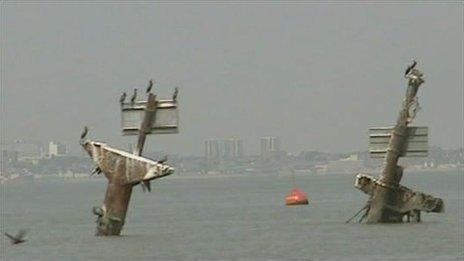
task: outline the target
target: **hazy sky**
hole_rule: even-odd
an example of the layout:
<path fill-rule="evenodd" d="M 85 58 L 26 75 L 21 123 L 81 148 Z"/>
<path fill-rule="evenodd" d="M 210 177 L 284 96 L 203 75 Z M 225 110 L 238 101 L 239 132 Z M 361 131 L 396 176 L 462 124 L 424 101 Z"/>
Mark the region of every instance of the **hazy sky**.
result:
<path fill-rule="evenodd" d="M 84 125 L 90 128 L 90 137 L 124 148 L 137 137 L 121 137 L 118 99 L 122 91 L 131 91 L 135 86 L 144 89 L 149 78 L 153 78 L 160 84 L 154 87 L 161 96 L 170 96 L 175 85 L 180 86 L 180 111 L 181 125 L 179 134 L 150 136 L 145 149 L 152 151 L 162 150 L 169 153 L 202 155 L 204 138 L 242 137 L 246 153 L 257 153 L 259 136 L 279 136 L 286 151 L 297 152 L 303 150 L 350 151 L 367 149 L 367 130 L 369 126 L 391 125 L 395 121 L 405 90 L 404 70 L 413 57 L 419 61 L 419 67 L 425 74 L 426 82 L 418 93 L 422 109 L 414 123 L 430 127 L 430 144 L 451 148 L 462 147 L 464 126 L 463 111 L 463 4 L 310 4 L 128 4 L 23 4 L 3 3 L 1 44 L 2 48 L 2 137 L 5 142 L 18 139 L 46 141 L 57 140 L 69 144 L 73 152 L 78 152 L 78 138 Z"/>

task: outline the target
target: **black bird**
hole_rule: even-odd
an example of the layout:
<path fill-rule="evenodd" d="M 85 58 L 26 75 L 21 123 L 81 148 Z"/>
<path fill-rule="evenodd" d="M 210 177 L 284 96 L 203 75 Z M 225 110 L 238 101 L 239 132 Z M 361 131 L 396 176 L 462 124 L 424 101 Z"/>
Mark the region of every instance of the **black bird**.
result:
<path fill-rule="evenodd" d="M 121 96 L 119 101 L 121 104 L 124 103 L 125 100 L 127 95 L 126 96 L 126 92 L 123 92 Z"/>
<path fill-rule="evenodd" d="M 133 95 L 131 98 L 131 104 L 134 104 L 137 96 L 137 90 L 135 87 Z"/>
<path fill-rule="evenodd" d="M 88 132 L 88 130 L 87 126 L 85 126 L 83 131 L 80 137 L 81 140 L 85 138 Z"/>
<path fill-rule="evenodd" d="M 161 159 L 157 161 L 158 163 L 163 164 L 167 161 L 167 155 L 164 155 Z"/>
<path fill-rule="evenodd" d="M 7 233 L 4 233 L 6 237 L 7 236 L 10 239 L 12 244 L 18 244 L 23 243 L 28 240 L 26 240 L 24 239 L 26 232 L 26 230 L 22 229 L 21 231 L 20 229 L 16 236 L 13 236 Z"/>
<path fill-rule="evenodd" d="M 151 79 L 150 78 L 148 86 L 146 90 L 146 93 L 149 93 L 151 90 L 154 84 L 153 80 Z"/>
<path fill-rule="evenodd" d="M 141 185 L 144 193 L 146 191 L 151 192 L 151 185 L 150 181 L 143 181 L 142 180 Z"/>
<path fill-rule="evenodd" d="M 413 59 L 413 63 L 409 66 L 407 68 L 404 75 L 406 77 L 410 72 L 417 64 L 418 63 L 414 60 Z"/>
<path fill-rule="evenodd" d="M 96 166 L 92 172 L 91 172 L 90 176 L 91 176 L 96 173 L 97 175 L 101 173 L 102 171 L 98 165 L 97 168 Z"/>
<path fill-rule="evenodd" d="M 179 87 L 175 87 L 175 89 L 172 97 L 173 101 L 177 101 L 178 91 L 179 93 L 178 88 Z"/>

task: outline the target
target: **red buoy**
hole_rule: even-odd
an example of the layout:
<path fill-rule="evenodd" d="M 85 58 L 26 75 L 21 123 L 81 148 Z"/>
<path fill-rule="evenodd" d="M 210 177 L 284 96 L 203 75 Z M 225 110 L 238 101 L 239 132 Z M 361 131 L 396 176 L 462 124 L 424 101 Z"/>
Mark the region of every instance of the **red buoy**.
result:
<path fill-rule="evenodd" d="M 306 205 L 308 204 L 308 200 L 306 195 L 303 191 L 298 188 L 294 187 L 296 188 L 292 189 L 286 197 L 285 199 L 286 203 L 286 205 Z"/>

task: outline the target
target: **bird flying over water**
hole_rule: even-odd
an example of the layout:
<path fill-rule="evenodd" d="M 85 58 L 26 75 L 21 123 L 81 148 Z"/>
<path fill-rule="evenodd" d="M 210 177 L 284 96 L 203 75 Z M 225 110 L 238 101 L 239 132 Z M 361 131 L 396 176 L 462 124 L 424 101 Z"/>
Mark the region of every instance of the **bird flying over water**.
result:
<path fill-rule="evenodd" d="M 81 140 L 85 138 L 88 132 L 88 130 L 87 126 L 85 126 L 83 131 L 80 137 Z"/>
<path fill-rule="evenodd" d="M 131 103 L 134 104 L 137 96 L 137 90 L 135 87 L 133 95 L 131 98 Z"/>
<path fill-rule="evenodd" d="M 151 90 L 154 84 L 154 81 L 151 79 L 150 78 L 148 86 L 146 90 L 146 93 L 149 93 Z"/>
<path fill-rule="evenodd" d="M 4 233 L 5 235 L 6 236 L 10 239 L 12 244 L 18 244 L 23 243 L 28 240 L 26 240 L 24 239 L 26 232 L 26 230 L 22 229 L 23 230 L 19 230 L 16 236 L 13 236 L 7 233 Z"/>
<path fill-rule="evenodd" d="M 414 60 L 413 59 L 413 63 L 409 66 L 407 68 L 404 75 L 406 77 L 410 72 L 417 64 L 418 63 Z"/>
<path fill-rule="evenodd" d="M 121 104 L 124 103 L 125 100 L 127 95 L 126 96 L 126 92 L 123 92 L 121 96 L 119 101 Z"/>

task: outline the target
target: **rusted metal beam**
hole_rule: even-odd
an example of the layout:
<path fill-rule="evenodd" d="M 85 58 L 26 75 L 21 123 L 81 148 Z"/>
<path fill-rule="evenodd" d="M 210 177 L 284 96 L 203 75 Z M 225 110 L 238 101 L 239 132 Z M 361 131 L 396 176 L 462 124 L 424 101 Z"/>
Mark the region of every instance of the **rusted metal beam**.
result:
<path fill-rule="evenodd" d="M 98 167 L 108 180 L 108 185 L 103 204 L 101 207 L 94 207 L 93 212 L 97 217 L 97 223 L 96 236 L 119 235 L 123 227 L 132 191 L 132 186 L 141 182 L 148 182 L 151 180 L 169 175 L 173 173 L 174 169 L 168 165 L 160 163 L 110 147 L 104 143 L 89 140 L 82 143 L 84 148 L 89 154 Z"/>
<path fill-rule="evenodd" d="M 413 69 L 409 78 L 406 96 L 404 100 L 395 126 L 391 134 L 385 158 L 385 166 L 379 178 L 378 183 L 381 184 L 385 184 L 385 186 L 377 186 L 372 196 L 367 214 L 366 223 L 387 222 L 401 222 L 402 216 L 391 211 L 385 206 L 389 205 L 394 205 L 394 191 L 392 188 L 397 188 L 402 177 L 402 168 L 397 165 L 400 156 L 403 150 L 404 145 L 407 139 L 407 125 L 408 127 L 410 117 L 409 112 L 417 93 L 418 88 L 424 81 L 422 78 L 422 73 L 416 69 Z"/>
<path fill-rule="evenodd" d="M 178 117 L 177 100 L 178 88 L 176 87 L 172 100 L 157 100 L 155 95 L 150 92 L 154 82 L 150 80 L 149 85 L 146 91 L 148 95 L 147 101 L 137 101 L 137 90 L 136 88 L 130 102 L 125 102 L 126 95 L 124 91 L 119 100 L 121 108 L 121 119 L 123 135 L 139 135 L 133 154 L 109 147 L 104 143 L 84 139 L 88 132 L 87 126 L 81 135 L 80 143 L 89 154 L 97 166 L 92 173 L 103 173 L 108 180 L 108 184 L 103 205 L 92 209 L 93 213 L 98 216 L 97 223 L 96 236 L 119 235 L 123 227 L 133 187 L 141 182 L 143 188 L 150 190 L 150 181 L 159 178 L 172 174 L 174 170 L 162 161 L 157 162 L 141 157 L 147 134 L 161 134 L 178 133 Z"/>
<path fill-rule="evenodd" d="M 134 153 L 135 154 L 140 156 L 142 153 L 147 134 L 149 134 L 151 129 L 152 123 L 153 123 L 155 119 L 154 119 L 156 112 L 156 95 L 149 93 L 148 99 L 146 104 L 144 117 L 142 121 L 141 126 L 139 130 L 138 140 L 137 143 Z"/>
<path fill-rule="evenodd" d="M 173 170 L 165 165 L 157 163 L 141 157 L 146 137 L 150 132 L 155 117 L 156 109 L 156 96 L 150 92 L 145 106 L 143 119 L 140 125 L 137 145 L 132 155 L 128 153 L 108 147 L 106 144 L 89 141 L 82 144 L 97 164 L 97 168 L 103 172 L 108 180 L 108 185 L 103 205 L 99 208 L 97 207 L 93 208 L 93 212 L 98 216 L 96 234 L 98 236 L 119 235 L 123 227 L 132 192 L 133 186 L 137 184 L 142 183 L 143 188 L 150 190 L 150 180 L 171 174 Z M 149 170 L 147 166 L 151 166 Z"/>

